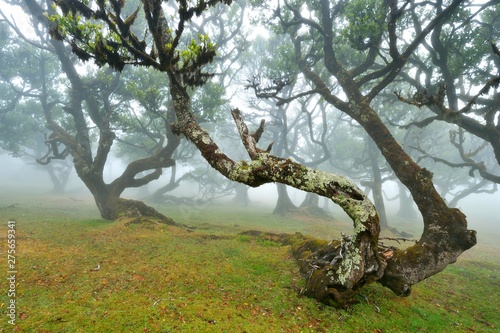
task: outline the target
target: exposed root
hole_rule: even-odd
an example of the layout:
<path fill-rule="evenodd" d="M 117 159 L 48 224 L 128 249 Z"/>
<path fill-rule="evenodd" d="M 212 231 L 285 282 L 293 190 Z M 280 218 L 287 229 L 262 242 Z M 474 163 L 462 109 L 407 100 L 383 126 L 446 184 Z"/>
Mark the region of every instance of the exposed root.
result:
<path fill-rule="evenodd" d="M 358 248 L 351 237 L 343 235 L 341 240 L 328 241 L 305 236 L 299 233 L 291 234 L 276 234 L 252 230 L 241 233 L 241 234 L 274 241 L 283 245 L 290 245 L 292 254 L 296 260 L 300 271 L 306 279 L 306 286 L 301 290 L 302 294 L 316 299 L 325 304 L 343 308 L 357 302 L 356 296 L 363 285 L 376 281 L 382 276 L 386 265 L 385 261 L 375 257 L 370 261 L 361 259 L 361 256 L 371 253 L 371 249 L 361 247 L 362 253 L 357 253 Z M 360 265 L 353 269 L 352 265 Z"/>
<path fill-rule="evenodd" d="M 155 209 L 145 204 L 144 202 L 135 200 L 120 199 L 119 205 L 120 205 L 119 209 L 123 212 L 120 216 L 119 219 L 123 218 L 132 219 L 124 224 L 126 225 L 144 223 L 157 224 L 177 225 L 177 223 L 171 219 L 159 212 Z"/>
<path fill-rule="evenodd" d="M 1 209 L 7 209 L 14 208 L 18 208 L 19 203 L 15 203 L 7 206 L 1 207 L 0 208 Z"/>

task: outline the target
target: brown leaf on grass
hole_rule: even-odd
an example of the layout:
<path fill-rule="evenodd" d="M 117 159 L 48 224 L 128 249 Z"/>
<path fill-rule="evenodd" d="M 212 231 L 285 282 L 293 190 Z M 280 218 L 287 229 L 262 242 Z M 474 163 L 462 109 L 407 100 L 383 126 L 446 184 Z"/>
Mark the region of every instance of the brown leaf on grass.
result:
<path fill-rule="evenodd" d="M 132 277 L 132 281 L 137 282 L 139 282 L 145 280 L 145 278 L 141 275 L 137 274 L 133 274 Z"/>

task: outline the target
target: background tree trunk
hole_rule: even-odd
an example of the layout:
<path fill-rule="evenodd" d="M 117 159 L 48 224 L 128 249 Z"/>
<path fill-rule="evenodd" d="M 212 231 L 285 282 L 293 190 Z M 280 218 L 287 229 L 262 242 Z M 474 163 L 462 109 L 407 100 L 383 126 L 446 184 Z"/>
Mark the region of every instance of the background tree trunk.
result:
<path fill-rule="evenodd" d="M 305 214 L 309 216 L 313 216 L 315 217 L 327 219 L 331 219 L 333 217 L 326 210 L 319 206 L 319 196 L 313 193 L 306 193 L 306 196 L 301 204 L 299 208 Z"/>
<path fill-rule="evenodd" d="M 238 205 L 243 205 L 241 206 L 247 207 L 250 203 L 250 198 L 248 192 L 249 188 L 246 184 L 237 183 L 235 186 L 235 195 L 232 200 L 232 202 Z"/>
<path fill-rule="evenodd" d="M 396 183 L 398 183 L 399 195 L 399 208 L 397 214 L 397 216 L 410 220 L 415 220 L 417 217 L 417 213 L 414 208 L 414 203 L 412 199 L 404 185 L 399 182 Z"/>
<path fill-rule="evenodd" d="M 370 166 L 372 173 L 372 180 L 371 185 L 373 196 L 375 206 L 379 215 L 380 221 L 380 225 L 382 229 L 389 227 L 386 211 L 382 188 L 383 184 L 382 180 L 382 176 L 378 162 L 379 152 L 374 142 L 368 137 L 368 153 Z"/>
<path fill-rule="evenodd" d="M 278 197 L 276 205 L 273 211 L 273 214 L 282 215 L 282 216 L 293 213 L 293 212 L 297 210 L 297 208 L 290 198 L 287 189 L 285 185 L 278 183 L 276 185 L 277 189 Z"/>

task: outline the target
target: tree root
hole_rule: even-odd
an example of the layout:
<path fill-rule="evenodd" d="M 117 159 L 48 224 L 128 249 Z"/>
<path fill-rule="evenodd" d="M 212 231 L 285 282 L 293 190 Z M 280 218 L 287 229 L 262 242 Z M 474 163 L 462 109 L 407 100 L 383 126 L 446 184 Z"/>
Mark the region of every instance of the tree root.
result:
<path fill-rule="evenodd" d="M 343 235 L 341 240 L 328 241 L 302 235 L 301 233 L 289 234 L 279 234 L 250 230 L 240 234 L 247 235 L 276 242 L 282 245 L 289 245 L 293 256 L 297 262 L 299 269 L 306 281 L 305 287 L 299 292 L 305 295 L 316 299 L 322 303 L 340 308 L 344 308 L 358 302 L 356 296 L 364 285 L 376 281 L 382 277 L 386 263 L 382 260 L 370 263 L 366 262 L 365 267 L 369 264 L 373 266 L 352 270 L 356 273 L 342 277 L 348 263 L 352 258 L 353 245 L 351 237 Z"/>
<path fill-rule="evenodd" d="M 172 219 L 162 214 L 152 207 L 148 206 L 144 202 L 136 200 L 124 199 L 120 198 L 118 202 L 117 211 L 121 212 L 118 218 L 133 218 L 132 220 L 127 222 L 126 225 L 144 223 L 166 224 L 169 225 L 177 225 L 177 223 Z"/>
<path fill-rule="evenodd" d="M 0 208 L 1 209 L 7 209 L 14 208 L 18 208 L 17 205 L 18 207 L 19 203 L 15 203 L 7 206 L 1 207 Z"/>

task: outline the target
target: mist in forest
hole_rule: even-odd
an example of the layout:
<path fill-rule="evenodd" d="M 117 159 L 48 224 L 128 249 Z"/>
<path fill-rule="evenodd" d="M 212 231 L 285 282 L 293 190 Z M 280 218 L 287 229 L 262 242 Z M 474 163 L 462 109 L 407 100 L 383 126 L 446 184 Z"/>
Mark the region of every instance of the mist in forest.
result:
<path fill-rule="evenodd" d="M 28 159 L 15 158 L 4 153 L 0 158 L 1 171 L 0 176 L 0 189 L 18 194 L 41 195 L 51 192 L 53 188 L 50 178 L 42 165 Z M 500 200 L 500 193 L 493 194 L 472 194 L 460 201 L 458 207 L 468 218 L 469 227 L 478 231 L 478 243 L 496 245 L 500 234 L 500 223 L 493 213 Z M 249 188 L 248 195 L 250 200 L 249 207 L 253 207 L 257 210 L 268 209 L 270 214 L 276 204 L 277 194 L 275 184 L 267 184 L 257 188 Z M 389 219 L 389 225 L 393 226 L 402 231 L 418 231 L 421 227 L 420 216 L 410 220 L 402 220 L 397 215 L 399 204 L 398 200 L 386 201 L 386 208 Z M 73 169 L 63 193 L 54 194 L 60 196 L 62 201 L 67 197 L 76 198 L 80 200 L 93 201 L 92 195 L 77 176 Z M 167 169 L 164 175 L 144 188 L 126 190 L 123 197 L 144 200 L 147 195 L 161 186 L 163 182 L 168 182 L 169 172 Z M 347 225 L 351 223 L 349 218 L 342 210 L 329 200 L 320 197 L 319 205 L 327 209 L 333 219 L 342 221 Z M 182 198 L 189 198 L 199 196 L 199 190 L 195 184 L 186 182 L 170 193 L 171 195 Z M 109 160 L 105 169 L 105 177 L 111 181 L 124 170 L 125 164 L 119 159 L 114 158 Z M 226 195 L 209 202 L 200 202 L 194 207 L 197 211 L 208 205 L 222 205 L 231 204 L 235 193 L 231 192 Z M 292 188 L 288 188 L 290 198 L 298 207 L 305 198 L 306 193 Z M 388 197 L 393 197 L 397 191 L 397 185 L 393 182 L 384 184 L 384 191 Z M 13 203 L 5 202 L 5 206 Z"/>

